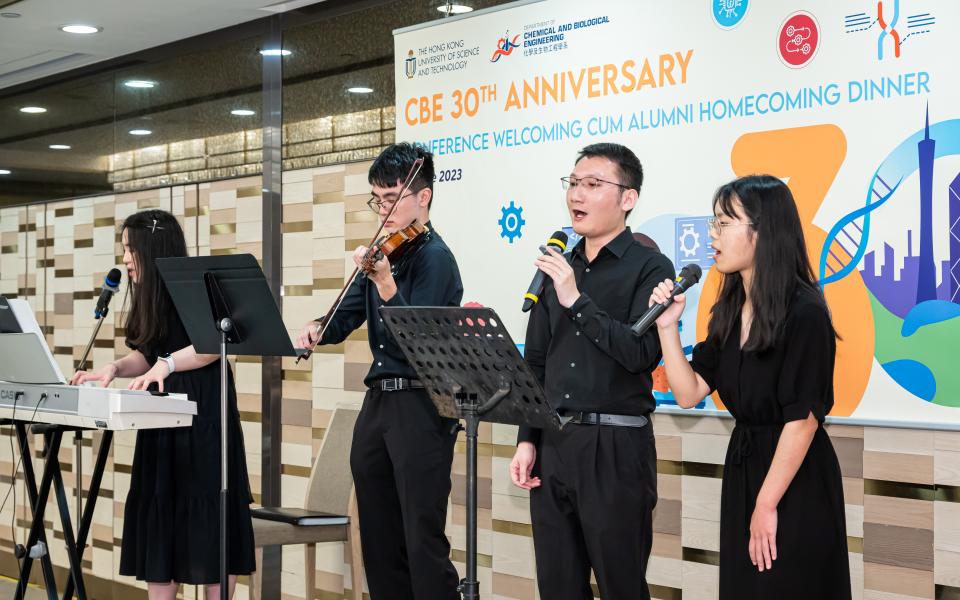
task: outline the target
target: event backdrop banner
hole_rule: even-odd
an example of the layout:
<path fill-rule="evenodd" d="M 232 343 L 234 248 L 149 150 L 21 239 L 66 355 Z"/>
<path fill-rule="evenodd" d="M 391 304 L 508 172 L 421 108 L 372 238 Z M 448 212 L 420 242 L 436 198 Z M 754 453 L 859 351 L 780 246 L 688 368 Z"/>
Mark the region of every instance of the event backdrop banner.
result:
<path fill-rule="evenodd" d="M 839 332 L 833 416 L 910 425 L 960 426 L 960 101 L 955 31 L 960 25 L 960 3 L 923 0 L 822 0 L 797 3 L 721 0 L 689 2 L 545 0 L 519 3 L 395 32 L 397 139 L 423 143 L 435 154 L 437 169 L 432 221 L 458 257 L 468 299 L 497 309 L 515 338 L 521 342 L 527 319 L 520 309 L 539 248 L 553 231 L 570 225 L 559 178 L 570 173 L 579 148 L 602 140 L 626 144 L 639 155 L 646 175 L 638 204 L 627 224 L 653 239 L 677 267 L 699 263 L 707 275 L 690 297 L 681 332 L 687 351 L 704 336 L 719 277 L 713 266 L 707 223 L 715 189 L 742 174 L 768 173 L 786 180 L 798 203 L 810 256 Z M 655 394 L 660 405 L 674 404 L 661 372 Z M 718 399 L 710 397 L 698 409 L 723 409 Z"/>

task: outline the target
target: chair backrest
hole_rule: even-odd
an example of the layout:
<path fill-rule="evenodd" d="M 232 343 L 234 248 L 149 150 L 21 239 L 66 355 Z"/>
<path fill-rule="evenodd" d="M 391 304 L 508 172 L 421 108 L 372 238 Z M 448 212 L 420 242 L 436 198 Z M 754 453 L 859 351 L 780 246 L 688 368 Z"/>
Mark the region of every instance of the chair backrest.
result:
<path fill-rule="evenodd" d="M 353 431 L 359 412 L 355 407 L 337 407 L 334 412 L 324 436 L 318 455 L 313 465 L 308 485 L 304 508 L 308 510 L 344 515 L 348 514 L 348 504 L 353 483 L 349 460 Z"/>
<path fill-rule="evenodd" d="M 660 253 L 659 247 L 653 239 L 646 235 L 642 233 L 638 232 L 634 232 L 633 235 L 634 239 L 642 245 L 653 249 Z"/>

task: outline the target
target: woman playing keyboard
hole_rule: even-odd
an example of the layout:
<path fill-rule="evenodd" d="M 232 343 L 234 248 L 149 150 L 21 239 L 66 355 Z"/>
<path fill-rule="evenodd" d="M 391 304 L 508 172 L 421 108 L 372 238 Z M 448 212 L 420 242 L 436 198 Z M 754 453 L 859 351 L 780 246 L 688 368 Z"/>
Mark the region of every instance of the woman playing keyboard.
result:
<path fill-rule="evenodd" d="M 128 389 L 145 390 L 153 385 L 161 392 L 182 393 L 198 403 L 193 427 L 138 430 L 129 491 L 125 505 L 120 567 L 120 574 L 147 581 L 149 600 L 175 600 L 180 584 L 205 584 L 208 599 L 219 598 L 220 405 L 220 376 L 219 355 L 198 354 L 192 346 L 154 263 L 156 258 L 188 256 L 183 230 L 174 216 L 162 210 L 146 210 L 127 217 L 122 228 L 123 260 L 130 282 L 128 290 L 130 303 L 125 326 L 128 355 L 93 372 L 78 371 L 71 380 L 72 385 L 96 380 L 107 387 L 115 377 L 132 378 Z M 237 575 L 249 574 L 255 569 L 254 540 L 249 505 L 251 498 L 233 376 L 228 368 L 229 426 L 229 519 L 230 543 L 228 560 L 229 584 L 232 598 Z"/>

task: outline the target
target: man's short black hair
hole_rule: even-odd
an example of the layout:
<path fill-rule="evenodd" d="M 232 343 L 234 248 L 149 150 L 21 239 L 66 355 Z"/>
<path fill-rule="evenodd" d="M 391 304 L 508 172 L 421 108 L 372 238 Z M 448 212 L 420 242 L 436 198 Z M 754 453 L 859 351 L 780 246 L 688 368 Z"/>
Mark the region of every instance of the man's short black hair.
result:
<path fill-rule="evenodd" d="M 425 188 L 433 190 L 435 173 L 432 153 L 419 144 L 411 144 L 407 142 L 399 142 L 391 145 L 382 151 L 370 167 L 368 175 L 368 182 L 372 185 L 388 188 L 403 183 L 414 162 L 419 158 L 424 158 L 422 167 L 410 186 L 411 190 L 417 192 Z M 432 205 L 432 195 L 428 208 Z"/>
<path fill-rule="evenodd" d="M 601 157 L 609 160 L 616 164 L 620 173 L 620 184 L 630 189 L 635 189 L 639 194 L 643 181 L 643 170 L 639 158 L 628 147 L 614 143 L 597 143 L 584 147 L 579 153 L 575 163 L 585 158 Z M 626 216 L 630 216 L 630 209 Z"/>

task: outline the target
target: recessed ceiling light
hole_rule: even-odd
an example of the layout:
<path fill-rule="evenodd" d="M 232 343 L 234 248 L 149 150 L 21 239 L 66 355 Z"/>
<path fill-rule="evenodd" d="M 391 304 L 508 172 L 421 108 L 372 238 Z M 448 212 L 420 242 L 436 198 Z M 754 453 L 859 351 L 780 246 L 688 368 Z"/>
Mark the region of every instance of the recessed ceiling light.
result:
<path fill-rule="evenodd" d="M 77 34 L 91 34 L 100 32 L 103 28 L 80 24 L 71 24 L 60 27 L 60 30 L 68 33 Z"/>
<path fill-rule="evenodd" d="M 21 17 L 21 13 L 9 12 L 2 12 L 4 13 L 0 13 L 0 17 L 7 18 L 17 18 Z"/>
<path fill-rule="evenodd" d="M 25 106 L 20 108 L 20 112 L 31 114 L 36 114 L 48 112 L 46 108 L 37 106 Z"/>
<path fill-rule="evenodd" d="M 156 82 L 147 80 L 129 80 L 124 82 L 124 86 L 132 88 L 141 88 L 145 89 L 152 88 L 156 86 Z"/>
<path fill-rule="evenodd" d="M 12 171 L 4 169 L 0 169 L 0 175 L 10 175 Z"/>
<path fill-rule="evenodd" d="M 260 50 L 260 54 L 264 56 L 288 56 L 292 54 L 291 50 L 283 49 L 264 49 Z"/>
<path fill-rule="evenodd" d="M 360 86 L 353 87 L 347 88 L 347 92 L 355 94 L 368 94 L 374 91 L 372 88 Z"/>
<path fill-rule="evenodd" d="M 129 131 L 129 134 L 139 136 L 144 136 L 152 134 L 152 130 L 142 129 L 134 129 Z"/>
<path fill-rule="evenodd" d="M 256 114 L 255 110 L 245 109 L 235 109 L 231 111 L 231 115 L 240 116 L 251 116 Z"/>
<path fill-rule="evenodd" d="M 70 145 L 58 144 L 52 144 L 48 146 L 48 147 L 53 150 L 70 150 L 71 146 Z"/>
<path fill-rule="evenodd" d="M 446 3 L 437 7 L 437 10 L 443 13 L 450 14 L 461 14 L 471 12 L 474 10 L 472 7 L 464 5 L 448 3 Z"/>

